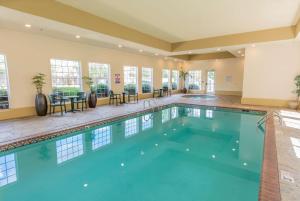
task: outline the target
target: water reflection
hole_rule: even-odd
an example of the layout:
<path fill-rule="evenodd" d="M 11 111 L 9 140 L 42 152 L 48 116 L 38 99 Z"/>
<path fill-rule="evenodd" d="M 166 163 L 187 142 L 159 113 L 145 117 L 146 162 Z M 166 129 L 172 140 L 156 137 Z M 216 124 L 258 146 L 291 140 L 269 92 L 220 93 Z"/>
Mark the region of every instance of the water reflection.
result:
<path fill-rule="evenodd" d="M 153 128 L 153 114 L 147 114 L 143 116 L 142 117 L 142 129 L 143 131 L 148 129 Z"/>
<path fill-rule="evenodd" d="M 16 168 L 15 154 L 13 153 L 11 154 L 5 155 L 0 157 L 0 187 L 4 186 L 10 183 L 17 181 Z"/>
<path fill-rule="evenodd" d="M 178 107 L 172 107 L 171 110 L 171 119 L 174 119 L 178 117 L 179 116 Z"/>
<path fill-rule="evenodd" d="M 79 156 L 83 154 L 83 135 L 81 134 L 73 136 L 60 140 L 56 141 L 57 160 L 58 165 L 59 164 L 66 161 Z"/>
<path fill-rule="evenodd" d="M 201 115 L 201 109 L 197 108 L 186 108 L 187 112 L 187 116 L 192 117 L 200 117 Z"/>
<path fill-rule="evenodd" d="M 213 118 L 213 110 L 206 110 L 206 113 L 205 114 L 206 118 L 211 119 Z"/>
<path fill-rule="evenodd" d="M 92 131 L 92 149 L 94 150 L 109 144 L 112 142 L 112 127 L 110 126 L 104 126 L 106 127 L 98 128 Z"/>
<path fill-rule="evenodd" d="M 131 137 L 131 136 L 136 134 L 140 131 L 139 130 L 138 118 L 135 118 L 127 120 L 125 122 L 125 137 Z"/>
<path fill-rule="evenodd" d="M 170 108 L 162 110 L 162 123 L 165 123 L 169 121 L 170 119 Z"/>

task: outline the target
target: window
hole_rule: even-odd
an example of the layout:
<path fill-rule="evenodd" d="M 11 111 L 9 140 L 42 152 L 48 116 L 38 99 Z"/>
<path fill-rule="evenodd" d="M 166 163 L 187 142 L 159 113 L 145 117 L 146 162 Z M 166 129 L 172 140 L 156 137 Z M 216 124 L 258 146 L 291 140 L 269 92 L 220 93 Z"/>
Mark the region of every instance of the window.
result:
<path fill-rule="evenodd" d="M 0 54 L 0 109 L 7 109 L 9 108 L 9 104 L 8 93 L 9 95 L 8 88 L 8 76 L 7 72 L 6 61 L 5 56 Z"/>
<path fill-rule="evenodd" d="M 162 123 L 164 123 L 170 120 L 170 108 L 162 110 Z"/>
<path fill-rule="evenodd" d="M 163 69 L 162 72 L 162 86 L 164 87 L 168 87 L 169 89 L 170 85 L 170 70 L 166 69 Z"/>
<path fill-rule="evenodd" d="M 177 70 L 172 70 L 172 90 L 177 90 L 179 86 L 179 71 Z"/>
<path fill-rule="evenodd" d="M 10 183 L 17 181 L 16 166 L 15 158 L 15 154 L 13 153 L 11 154 L 5 155 L 0 157 L 0 187 L 4 186 Z"/>
<path fill-rule="evenodd" d="M 98 128 L 92 131 L 92 149 L 94 150 L 109 144 L 112 142 L 112 131 L 111 126 L 104 126 L 106 127 Z"/>
<path fill-rule="evenodd" d="M 178 117 L 178 107 L 172 107 L 171 110 L 171 118 L 174 119 Z"/>
<path fill-rule="evenodd" d="M 108 64 L 93 63 L 89 63 L 89 75 L 92 79 L 94 83 L 94 86 L 93 86 L 96 91 L 98 97 L 107 97 L 109 92 L 110 86 L 110 65 Z"/>
<path fill-rule="evenodd" d="M 80 63 L 79 61 L 65 60 L 51 59 L 50 61 L 51 65 L 52 85 L 54 92 L 60 92 L 67 95 L 73 95 L 77 93 L 77 92 L 81 90 L 82 83 L 81 74 Z"/>
<path fill-rule="evenodd" d="M 132 119 L 126 120 L 125 123 L 125 137 L 131 137 L 133 135 L 137 134 L 139 131 L 138 118 L 134 118 Z"/>
<path fill-rule="evenodd" d="M 138 71 L 137 67 L 133 66 L 124 66 L 124 90 L 125 92 L 134 91 L 136 93 L 138 90 L 137 86 L 138 80 Z"/>
<path fill-rule="evenodd" d="M 189 75 L 188 84 L 189 89 L 196 90 L 202 89 L 201 88 L 201 71 L 195 70 L 191 71 L 189 71 Z"/>
<path fill-rule="evenodd" d="M 207 93 L 214 93 L 215 91 L 215 71 L 213 70 L 211 70 L 207 72 L 207 85 L 206 89 Z"/>
<path fill-rule="evenodd" d="M 152 92 L 153 82 L 153 70 L 152 68 L 148 68 L 147 66 L 147 68 L 143 67 L 142 70 L 142 93 L 150 93 Z"/>
<path fill-rule="evenodd" d="M 147 115 L 142 116 L 142 130 L 144 130 L 149 129 L 153 127 L 153 114 L 145 114 Z"/>
<path fill-rule="evenodd" d="M 66 161 L 74 158 L 79 156 L 83 154 L 83 135 L 81 134 L 73 136 L 60 140 L 56 141 L 57 160 L 58 165 L 59 164 Z"/>

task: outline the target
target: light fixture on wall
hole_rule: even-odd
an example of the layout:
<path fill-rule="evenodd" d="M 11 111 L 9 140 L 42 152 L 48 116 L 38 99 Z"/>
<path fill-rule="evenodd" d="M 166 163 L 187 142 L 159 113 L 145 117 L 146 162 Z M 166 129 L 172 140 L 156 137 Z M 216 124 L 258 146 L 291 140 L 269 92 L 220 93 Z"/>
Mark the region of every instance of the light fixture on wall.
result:
<path fill-rule="evenodd" d="M 254 48 L 257 46 L 254 44 L 250 45 Z"/>
<path fill-rule="evenodd" d="M 221 51 L 221 48 L 218 48 L 217 51 Z"/>
<path fill-rule="evenodd" d="M 189 51 L 188 54 L 192 54 L 192 51 Z"/>
<path fill-rule="evenodd" d="M 239 49 L 238 54 L 241 54 L 241 50 L 240 51 Z"/>
<path fill-rule="evenodd" d="M 244 57 L 244 54 L 243 54 L 240 56 Z"/>
<path fill-rule="evenodd" d="M 26 29 L 27 28 L 31 28 L 31 24 L 25 24 Z"/>
<path fill-rule="evenodd" d="M 124 45 L 118 44 L 118 48 L 122 48 L 123 46 Z"/>
<path fill-rule="evenodd" d="M 76 35 L 75 37 L 76 39 L 80 39 L 81 36 L 80 35 Z"/>
<path fill-rule="evenodd" d="M 155 56 L 158 56 L 160 54 L 156 53 L 155 52 Z"/>
<path fill-rule="evenodd" d="M 142 53 L 143 51 L 143 49 L 141 49 L 138 51 Z"/>

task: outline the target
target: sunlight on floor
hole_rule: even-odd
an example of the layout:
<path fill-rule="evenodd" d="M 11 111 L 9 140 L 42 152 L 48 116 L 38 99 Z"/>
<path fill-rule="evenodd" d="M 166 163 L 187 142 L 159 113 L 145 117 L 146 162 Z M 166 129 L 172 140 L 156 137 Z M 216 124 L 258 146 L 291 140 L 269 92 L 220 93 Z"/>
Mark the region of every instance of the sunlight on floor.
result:
<path fill-rule="evenodd" d="M 300 158 L 300 139 L 298 138 L 290 137 L 293 147 L 295 153 L 297 158 Z"/>
<path fill-rule="evenodd" d="M 299 112 L 295 112 L 283 110 L 281 110 L 280 113 L 281 117 L 282 115 L 283 117 L 282 119 L 285 125 L 285 126 L 297 129 L 300 129 L 300 114 Z"/>

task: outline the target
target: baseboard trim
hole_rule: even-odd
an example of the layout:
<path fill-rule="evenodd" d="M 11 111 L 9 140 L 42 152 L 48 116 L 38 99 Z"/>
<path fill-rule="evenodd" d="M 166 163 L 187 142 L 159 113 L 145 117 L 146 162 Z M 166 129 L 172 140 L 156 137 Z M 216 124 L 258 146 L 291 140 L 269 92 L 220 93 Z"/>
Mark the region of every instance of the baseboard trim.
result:
<path fill-rule="evenodd" d="M 269 99 L 253 98 L 248 98 L 244 97 L 241 99 L 241 103 L 247 105 L 256 105 L 265 106 L 282 107 L 287 107 L 288 105 L 288 100 L 273 99 Z"/>

